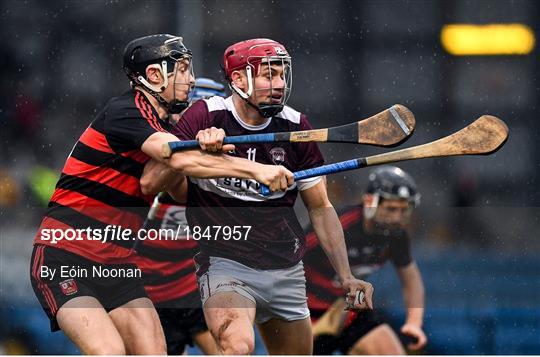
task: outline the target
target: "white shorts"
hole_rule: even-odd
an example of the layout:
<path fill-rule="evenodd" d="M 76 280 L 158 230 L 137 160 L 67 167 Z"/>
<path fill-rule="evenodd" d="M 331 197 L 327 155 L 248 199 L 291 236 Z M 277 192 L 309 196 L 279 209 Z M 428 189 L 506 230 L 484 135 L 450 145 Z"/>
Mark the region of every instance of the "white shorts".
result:
<path fill-rule="evenodd" d="M 307 304 L 306 285 L 303 265 L 302 261 L 290 268 L 282 269 L 263 270 L 251 268 L 235 261 L 219 257 L 210 257 L 208 270 L 198 278 L 199 289 L 203 306 L 211 295 L 221 292 L 235 292 L 253 301 L 256 305 L 256 313 L 255 322 L 263 323 L 273 318 L 277 318 L 287 321 L 292 321 L 304 319 L 310 316 Z"/>

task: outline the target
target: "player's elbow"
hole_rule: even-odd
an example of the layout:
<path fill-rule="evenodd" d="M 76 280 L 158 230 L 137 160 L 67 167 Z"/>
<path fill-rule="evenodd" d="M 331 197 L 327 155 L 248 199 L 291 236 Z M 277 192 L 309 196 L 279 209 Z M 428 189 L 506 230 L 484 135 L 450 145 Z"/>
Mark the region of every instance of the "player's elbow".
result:
<path fill-rule="evenodd" d="M 148 176 L 144 176 L 144 174 L 142 178 L 141 176 L 140 182 L 141 190 L 144 195 L 155 195 L 161 192 L 161 188 L 159 184 L 153 180 Z"/>

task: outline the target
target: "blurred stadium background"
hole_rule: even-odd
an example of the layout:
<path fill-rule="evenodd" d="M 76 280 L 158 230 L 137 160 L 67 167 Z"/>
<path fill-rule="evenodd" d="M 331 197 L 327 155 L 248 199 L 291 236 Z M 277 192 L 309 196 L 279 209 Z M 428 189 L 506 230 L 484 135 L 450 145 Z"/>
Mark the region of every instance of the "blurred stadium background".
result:
<path fill-rule="evenodd" d="M 145 1 L 24 1 L 2 0 L 0 7 L 1 68 L 0 121 L 1 152 L 0 157 L 0 353 L 57 354 L 78 352 L 61 333 L 50 334 L 47 321 L 29 285 L 28 266 L 33 237 L 57 176 L 72 145 L 106 101 L 129 87 L 121 68 L 121 55 L 124 45 L 134 37 L 161 32 L 184 35 L 186 45 L 194 51 L 195 75 L 222 79 L 220 64 L 223 50 L 234 41 L 255 37 L 267 37 L 283 42 L 293 56 L 293 91 L 289 104 L 307 114 L 316 128 L 358 121 L 399 102 L 416 113 L 417 130 L 405 147 L 427 142 L 457 130 L 483 114 L 490 113 L 504 119 L 510 128 L 510 139 L 502 150 L 491 156 L 424 160 L 399 164 L 417 179 L 423 198 L 414 220 L 414 252 L 425 280 L 427 296 L 425 329 L 430 340 L 426 354 L 540 354 L 540 162 L 540 131 L 537 123 L 540 88 L 540 68 L 538 46 L 523 55 L 475 56 L 453 56 L 441 44 L 441 29 L 448 24 L 518 23 L 528 26 L 534 36 L 539 33 L 540 3 L 531 0 L 379 1 Z M 371 278 L 376 288 L 376 303 L 398 327 L 403 317 L 399 286 L 390 266 Z M 329 177 L 331 198 L 338 209 L 358 203 L 367 178 L 367 170 Z M 330 144 L 321 146 L 328 163 L 387 150 Z"/>

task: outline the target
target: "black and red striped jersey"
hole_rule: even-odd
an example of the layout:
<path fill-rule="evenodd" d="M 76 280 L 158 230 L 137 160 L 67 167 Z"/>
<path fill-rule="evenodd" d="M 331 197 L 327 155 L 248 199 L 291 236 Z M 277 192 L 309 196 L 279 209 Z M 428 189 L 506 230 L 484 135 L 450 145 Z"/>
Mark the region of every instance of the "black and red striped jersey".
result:
<path fill-rule="evenodd" d="M 147 239 L 140 241 L 136 249 L 138 254 L 134 257 L 134 261 L 142 271 L 143 282 L 150 299 L 157 305 L 169 307 L 181 307 L 190 308 L 200 304 L 200 299 L 196 279 L 193 257 L 197 252 L 197 241 L 190 239 L 186 233 L 187 221 L 185 213 L 186 207 L 173 200 L 169 195 L 165 194 L 155 197 L 160 202 L 153 217 L 149 217 L 144 225 Z M 173 234 L 158 236 L 169 232 Z"/>
<path fill-rule="evenodd" d="M 400 231 L 392 236 L 377 234 L 369 234 L 364 230 L 363 207 L 359 206 L 341 213 L 339 217 L 343 229 L 349 262 L 353 275 L 358 278 L 364 278 L 368 275 L 378 270 L 389 260 L 398 268 L 406 266 L 412 262 L 409 237 L 406 231 Z M 315 234 L 312 230 L 307 236 L 307 252 L 303 260 L 304 264 L 309 308 L 313 310 L 327 310 L 337 298 L 343 298 L 345 294 L 336 275 L 335 271 L 319 243 Z"/>
<path fill-rule="evenodd" d="M 141 151 L 141 146 L 149 136 L 159 131 L 168 131 L 169 124 L 159 119 L 158 114 L 141 91 L 131 90 L 118 97 L 112 98 L 82 134 L 74 146 L 66 161 L 34 241 L 70 251 L 91 260 L 102 263 L 122 262 L 131 254 L 132 240 L 115 239 L 102 243 L 95 234 L 91 237 L 79 231 L 90 228 L 94 232 L 104 233 L 107 226 L 117 226 L 119 230 L 130 229 L 134 236 L 143 222 L 153 197 L 142 194 L 139 181 L 149 157 Z M 65 233 L 64 238 L 54 244 L 51 239 L 51 229 L 57 229 Z M 77 228 L 79 232 L 72 238 L 73 233 Z M 109 237 L 114 235 L 109 231 Z"/>
<path fill-rule="evenodd" d="M 267 197 L 260 193 L 260 185 L 256 180 L 235 178 L 201 179 L 190 177 L 188 188 L 188 203 L 187 216 L 190 227 L 195 234 L 197 229 L 206 233 L 199 240 L 200 254 L 195 258 L 200 267 L 199 273 L 204 273 L 210 256 L 227 258 L 257 269 L 279 269 L 293 266 L 301 260 L 305 251 L 305 234 L 298 221 L 293 207 L 299 191 L 307 189 L 317 184 L 322 179 L 318 177 L 298 181 L 295 186 L 284 192 L 275 192 Z M 243 121 L 237 113 L 232 97 L 224 98 L 216 96 L 198 101 L 187 110 L 171 132 L 183 140 L 193 140 L 199 131 L 213 126 L 223 129 L 227 136 L 297 131 L 312 129 L 307 117 L 303 114 L 287 106 L 279 113 L 259 125 L 250 125 Z M 272 142 L 270 143 L 236 144 L 234 152 L 228 154 L 265 164 L 282 165 L 293 172 L 320 166 L 325 162 L 316 143 L 290 143 Z"/>

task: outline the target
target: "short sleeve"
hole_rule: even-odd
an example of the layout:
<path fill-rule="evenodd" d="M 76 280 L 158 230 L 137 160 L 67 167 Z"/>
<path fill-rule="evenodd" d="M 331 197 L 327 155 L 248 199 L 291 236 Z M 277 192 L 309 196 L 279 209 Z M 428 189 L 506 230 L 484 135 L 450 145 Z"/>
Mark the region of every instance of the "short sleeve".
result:
<path fill-rule="evenodd" d="M 410 243 L 410 239 L 407 233 L 403 231 L 404 232 L 394 237 L 392 237 L 390 245 L 390 259 L 394 266 L 398 268 L 404 267 L 408 265 L 413 261 L 411 251 Z"/>
<path fill-rule="evenodd" d="M 310 142 L 308 143 L 298 143 L 298 161 L 296 170 L 304 170 L 324 165 L 324 159 L 316 142 Z M 311 188 L 321 181 L 321 176 L 311 178 L 297 181 L 299 191 L 302 191 Z M 300 118 L 300 126 L 299 130 L 311 130 L 313 129 L 306 116 L 303 113 Z"/>
<path fill-rule="evenodd" d="M 106 133 L 107 139 L 112 148 L 118 152 L 122 152 L 141 148 L 142 144 L 153 134 L 157 132 L 167 132 L 164 127 L 165 123 L 160 121 L 153 111 L 150 105 L 146 100 L 142 98 L 142 94 L 136 92 L 135 97 L 135 105 L 123 101 L 120 103 L 112 101 L 105 110 L 104 132 Z"/>
<path fill-rule="evenodd" d="M 172 128 L 171 133 L 178 137 L 181 140 L 195 140 L 197 133 L 201 130 L 211 127 L 210 122 L 209 113 L 206 102 L 203 100 L 199 100 L 186 110 L 176 125 Z"/>

